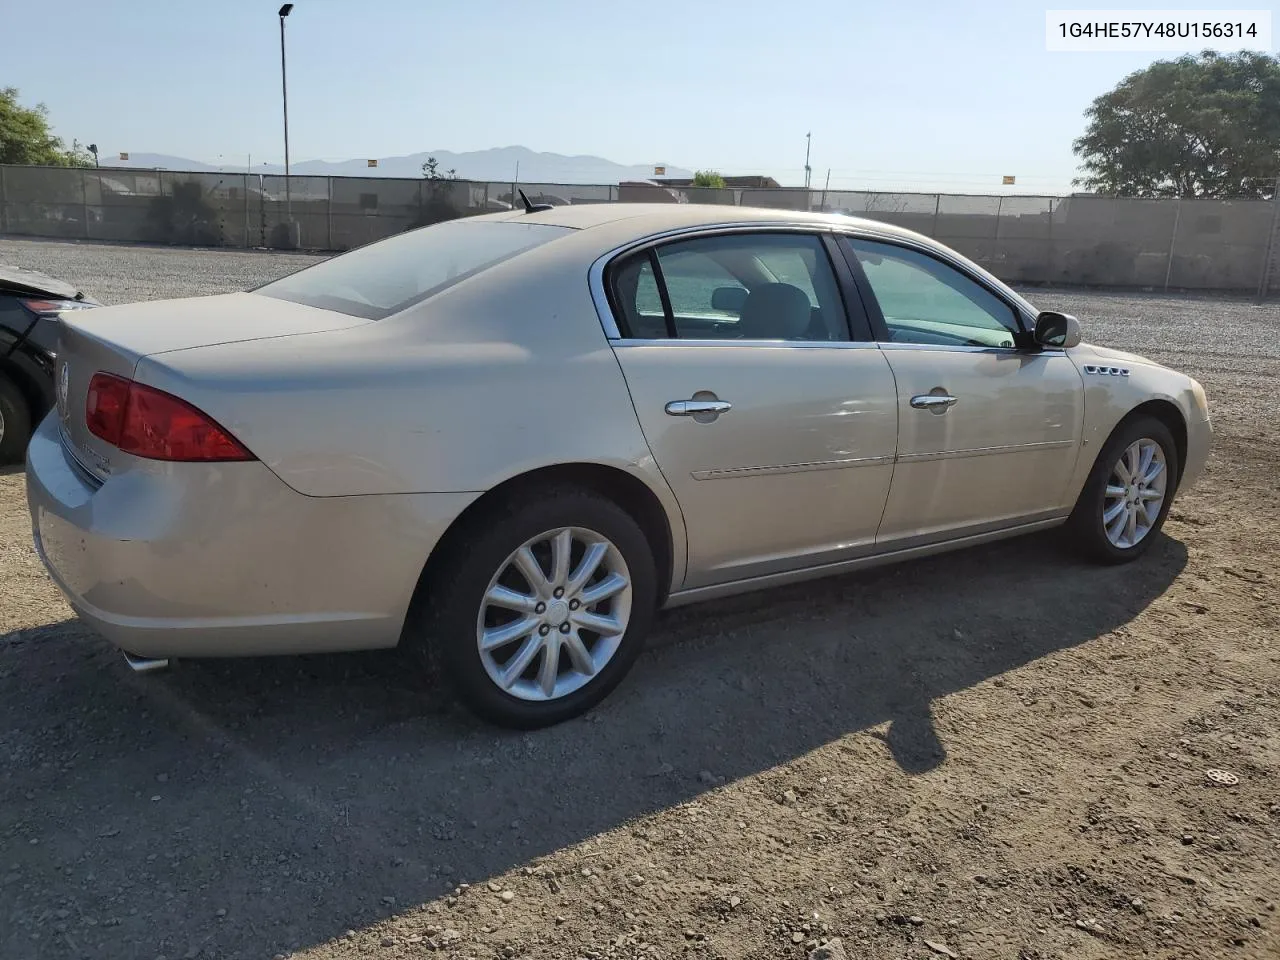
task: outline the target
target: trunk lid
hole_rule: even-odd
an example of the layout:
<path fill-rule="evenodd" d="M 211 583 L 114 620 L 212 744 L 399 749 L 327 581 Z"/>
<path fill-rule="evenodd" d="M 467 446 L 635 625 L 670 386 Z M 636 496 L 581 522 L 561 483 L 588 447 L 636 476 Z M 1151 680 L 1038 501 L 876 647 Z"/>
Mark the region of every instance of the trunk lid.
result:
<path fill-rule="evenodd" d="M 56 409 L 64 446 L 84 470 L 99 480 L 126 469 L 137 459 L 90 433 L 86 423 L 86 400 L 93 374 L 103 372 L 132 380 L 139 360 L 146 356 L 205 346 L 302 335 L 361 326 L 371 321 L 334 312 L 244 293 L 179 300 L 153 301 L 61 315 L 55 382 Z"/>

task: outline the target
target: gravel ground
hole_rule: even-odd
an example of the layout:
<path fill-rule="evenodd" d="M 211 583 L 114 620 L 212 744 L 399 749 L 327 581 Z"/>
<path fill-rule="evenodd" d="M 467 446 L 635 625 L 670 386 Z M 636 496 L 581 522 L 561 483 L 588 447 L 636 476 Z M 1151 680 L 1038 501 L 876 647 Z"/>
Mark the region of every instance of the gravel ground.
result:
<path fill-rule="evenodd" d="M 858 958 L 1280 957 L 1280 630 L 1276 561 L 1280 553 L 1279 433 L 1270 401 L 1280 369 L 1280 307 L 1219 300 L 1032 291 L 1035 302 L 1079 314 L 1091 340 L 1146 354 L 1191 372 L 1208 387 L 1218 437 L 1205 478 L 1175 505 L 1162 540 L 1141 563 L 1119 570 L 1080 565 L 1048 535 L 669 613 L 631 678 L 592 716 L 529 736 L 481 729 L 411 682 L 396 654 L 183 664 L 166 675 L 133 676 L 111 649 L 75 621 L 31 552 L 21 473 L 0 476 L 0 958 L 346 958 L 807 957 L 854 957 Z M 0 241 L 0 258 L 67 277 L 108 302 L 239 289 L 309 262 L 301 256 Z M 1231 771 L 1239 784 L 1214 786 L 1207 769 Z"/>

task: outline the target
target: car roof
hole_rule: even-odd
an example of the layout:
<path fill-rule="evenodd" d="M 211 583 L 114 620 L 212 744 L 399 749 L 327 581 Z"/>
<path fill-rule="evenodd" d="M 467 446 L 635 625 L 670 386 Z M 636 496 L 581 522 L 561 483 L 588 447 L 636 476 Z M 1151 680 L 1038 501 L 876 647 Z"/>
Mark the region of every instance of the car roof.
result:
<path fill-rule="evenodd" d="M 835 214 L 730 205 L 595 202 L 559 206 L 527 213 L 519 210 L 489 215 L 476 219 L 515 220 L 585 230 L 625 220 L 631 221 L 637 238 L 688 227 L 743 223 L 766 223 L 811 224 L 817 228 L 839 228 L 865 230 L 883 235 L 894 235 L 934 244 L 925 236 L 885 222 Z"/>

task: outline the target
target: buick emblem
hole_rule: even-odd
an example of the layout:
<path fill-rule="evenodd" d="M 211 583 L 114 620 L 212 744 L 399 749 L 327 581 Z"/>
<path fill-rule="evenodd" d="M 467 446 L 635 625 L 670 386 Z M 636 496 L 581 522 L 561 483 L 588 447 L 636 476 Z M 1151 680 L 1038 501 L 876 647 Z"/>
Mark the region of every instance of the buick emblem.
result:
<path fill-rule="evenodd" d="M 69 364 L 65 362 L 61 366 L 58 380 L 57 391 L 57 406 L 60 418 L 65 421 L 68 417 L 69 373 Z"/>

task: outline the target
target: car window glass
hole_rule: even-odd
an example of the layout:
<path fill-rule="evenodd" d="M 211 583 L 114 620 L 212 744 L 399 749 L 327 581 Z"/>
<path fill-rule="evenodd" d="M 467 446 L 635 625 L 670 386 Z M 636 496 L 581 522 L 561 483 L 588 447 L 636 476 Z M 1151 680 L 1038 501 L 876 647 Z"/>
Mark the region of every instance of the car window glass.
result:
<path fill-rule="evenodd" d="M 747 289 L 731 272 L 713 258 L 713 250 L 677 246 L 660 250 L 660 262 L 664 281 L 677 316 L 737 317 L 737 310 L 725 305 L 732 300 L 725 292 L 717 295 L 717 291 L 738 290 L 738 296 L 745 296 Z"/>
<path fill-rule="evenodd" d="M 762 266 L 772 274 L 777 280 L 797 286 L 804 290 L 814 304 L 818 304 L 818 296 L 812 284 L 812 265 L 806 261 L 804 253 L 809 252 L 796 249 L 786 249 L 772 248 L 761 251 L 757 257 Z"/>
<path fill-rule="evenodd" d="M 649 252 L 644 251 L 629 257 L 614 268 L 612 281 L 615 304 L 622 333 L 630 339 L 658 339 L 667 337 L 667 329 L 663 307 Z"/>
<path fill-rule="evenodd" d="M 836 277 L 820 236 L 790 233 L 782 234 L 733 234 L 672 242 L 657 248 L 658 276 L 654 278 L 648 252 L 631 257 L 614 269 L 613 292 L 628 337 L 666 337 L 667 333 L 660 298 L 649 292 L 652 279 L 664 283 L 670 304 L 674 334 L 681 339 L 739 340 L 743 339 L 848 341 L 849 331 Z"/>
<path fill-rule="evenodd" d="M 254 293 L 375 320 L 394 314 L 459 281 L 542 244 L 574 232 L 569 229 L 551 225 L 508 222 L 454 220 L 403 233 L 342 254 L 255 289 Z"/>
<path fill-rule="evenodd" d="M 862 240 L 849 240 L 884 315 L 890 342 L 997 347 L 1013 347 L 1018 326 L 1012 307 L 958 270 L 922 253 L 894 245 Z"/>

